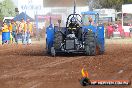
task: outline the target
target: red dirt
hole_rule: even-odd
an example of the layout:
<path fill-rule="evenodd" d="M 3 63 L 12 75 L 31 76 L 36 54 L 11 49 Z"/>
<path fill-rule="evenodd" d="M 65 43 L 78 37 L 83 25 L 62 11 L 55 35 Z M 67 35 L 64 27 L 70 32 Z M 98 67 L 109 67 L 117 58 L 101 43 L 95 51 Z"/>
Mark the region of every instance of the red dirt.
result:
<path fill-rule="evenodd" d="M 0 46 L 0 88 L 84 88 L 80 85 L 79 80 L 81 77 L 81 70 L 83 66 L 84 68 L 88 70 L 90 77 L 90 79 L 97 80 L 95 79 L 104 80 L 109 80 L 113 79 L 118 80 L 122 79 L 131 80 L 132 82 L 132 45 L 130 44 L 121 45 L 119 44 L 106 44 L 106 51 L 104 55 L 93 56 L 73 55 L 59 56 L 53 57 L 49 56 L 46 54 L 44 46 L 40 44 L 35 44 L 33 45 L 27 45 L 29 46 L 23 45 L 8 45 Z M 132 88 L 131 84 L 128 86 L 90 86 L 85 88 Z"/>

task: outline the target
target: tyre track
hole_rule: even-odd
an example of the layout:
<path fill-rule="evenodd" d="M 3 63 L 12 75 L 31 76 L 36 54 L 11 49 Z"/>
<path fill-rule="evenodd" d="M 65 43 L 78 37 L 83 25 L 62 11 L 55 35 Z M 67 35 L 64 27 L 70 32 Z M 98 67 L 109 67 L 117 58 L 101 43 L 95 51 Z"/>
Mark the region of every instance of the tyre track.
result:
<path fill-rule="evenodd" d="M 32 72 L 22 76 L 24 77 L 22 78 L 25 78 L 37 76 L 44 76 L 53 75 L 51 76 L 61 74 L 66 71 L 63 69 L 60 70 L 54 73 L 52 71 L 51 75 L 50 73 L 45 73 L 48 72 L 49 69 L 47 67 L 52 67 L 60 65 L 66 63 L 71 62 L 82 58 L 84 57 L 79 57 L 81 58 L 71 59 L 66 60 L 68 59 L 64 60 L 66 59 L 62 60 L 60 60 L 60 61 L 56 63 L 56 61 L 43 65 L 43 67 L 46 67 L 45 69 L 34 71 L 36 72 Z M 21 88 L 28 88 L 26 87 L 31 88 L 37 88 L 43 84 L 44 83 L 40 81 L 39 83 L 39 79 L 37 84 L 36 82 L 35 84 L 28 82 L 30 83 L 28 83 L 24 86 Z M 31 85 L 32 85 L 32 87 L 28 87 Z M 52 65 L 51 66 L 51 64 L 52 64 Z"/>
<path fill-rule="evenodd" d="M 14 45 L 16 46 L 11 46 L 6 48 L 6 49 L 3 47 L 1 47 L 5 49 L 0 50 L 0 52 L 12 50 L 15 51 L 17 49 L 27 49 L 29 46 L 27 45 Z M 37 46 L 39 45 L 29 45 L 31 46 L 29 47 Z"/>
<path fill-rule="evenodd" d="M 33 81 L 29 82 L 19 88 L 38 88 L 38 86 L 39 86 L 44 82 L 40 82 L 35 80 L 36 81 Z"/>
<path fill-rule="evenodd" d="M 38 76 L 38 75 L 40 76 L 43 75 L 44 73 L 46 74 L 46 72 L 48 72 L 49 68 L 54 67 L 65 63 L 68 63 L 77 60 L 81 58 L 77 58 L 76 59 L 74 58 L 74 59 L 62 60 L 62 61 L 58 62 L 55 63 L 55 62 L 49 63 L 50 64 L 42 65 L 43 68 L 45 68 L 45 69 L 40 68 L 42 69 L 35 70 L 29 73 L 26 73 L 25 75 L 24 74 L 21 74 L 21 75 L 23 78 L 27 78 L 28 77 Z M 81 57 L 82 58 L 82 57 Z M 41 67 L 41 66 L 40 66 Z M 49 73 L 48 74 L 49 74 Z"/>
<path fill-rule="evenodd" d="M 38 64 L 36 61 L 31 62 L 34 64 L 28 63 L 25 64 L 21 63 L 23 64 L 18 64 L 16 68 L 8 71 L 9 72 L 4 73 L 4 75 L 2 76 L 6 77 L 15 76 L 16 75 L 30 73 L 31 71 L 32 70 L 27 70 L 23 69 L 25 68 L 37 65 L 35 68 L 39 68 L 44 65 L 40 65 L 44 63 L 41 61 L 42 62 Z M 54 63 L 60 62 L 66 59 L 59 59 L 61 60 L 56 60 L 50 63 L 45 64 L 46 66 L 52 64 L 56 64 Z M 19 67 L 23 67 L 20 69 L 18 69 Z M 0 79 L 2 77 L 1 75 Z M 33 69 L 32 71 L 34 71 Z"/>
<path fill-rule="evenodd" d="M 30 77 L 39 75 L 43 75 L 46 71 L 47 73 L 48 68 L 54 67 L 58 65 L 70 62 L 83 58 L 84 57 L 79 57 L 81 58 L 75 58 L 69 59 L 71 58 L 67 59 L 62 59 L 55 61 L 54 61 L 50 63 L 48 63 L 44 65 L 37 66 L 37 68 L 40 68 L 37 70 L 23 70 L 23 69 L 18 71 L 17 69 L 13 69 L 13 71 L 9 70 L 11 71 L 9 73 L 5 73 L 5 74 L 0 76 L 0 80 L 1 79 L 9 78 L 13 76 L 17 76 L 20 77 L 18 76 L 25 78 L 26 77 Z M 47 69 L 44 69 L 45 68 Z"/>

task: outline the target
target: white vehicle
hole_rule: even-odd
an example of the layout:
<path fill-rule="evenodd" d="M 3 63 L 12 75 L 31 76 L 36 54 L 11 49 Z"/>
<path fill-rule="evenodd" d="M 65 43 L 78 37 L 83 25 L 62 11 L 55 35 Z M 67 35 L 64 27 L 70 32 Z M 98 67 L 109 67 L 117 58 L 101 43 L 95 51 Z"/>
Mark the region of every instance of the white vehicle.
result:
<path fill-rule="evenodd" d="M 8 25 L 14 17 L 4 17 L 3 22 L 6 22 Z"/>
<path fill-rule="evenodd" d="M 116 14 L 115 16 L 116 10 L 114 9 L 96 9 L 93 11 L 97 11 L 99 14 L 99 20 L 104 23 L 107 22 L 111 22 L 115 21 Z"/>
<path fill-rule="evenodd" d="M 126 4 L 122 5 L 122 26 L 124 30 L 125 36 L 128 37 L 129 37 L 130 33 L 130 27 L 132 24 L 132 11 L 131 7 L 132 9 L 132 4 Z"/>

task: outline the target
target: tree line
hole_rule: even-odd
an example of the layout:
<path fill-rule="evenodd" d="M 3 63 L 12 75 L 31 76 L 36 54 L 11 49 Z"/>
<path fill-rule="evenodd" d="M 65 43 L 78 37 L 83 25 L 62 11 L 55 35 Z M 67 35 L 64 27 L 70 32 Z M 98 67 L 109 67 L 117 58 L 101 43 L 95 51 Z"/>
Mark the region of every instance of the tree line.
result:
<path fill-rule="evenodd" d="M 0 2 L 0 20 L 2 21 L 5 15 L 6 16 L 15 16 L 15 7 L 16 7 L 12 1 L 13 0 L 4 0 Z"/>
<path fill-rule="evenodd" d="M 104 8 L 110 8 L 118 10 L 116 11 L 121 11 L 122 4 L 132 4 L 132 0 L 88 0 L 88 2 L 92 2 L 91 1 L 93 2 L 93 7 L 96 8 L 101 8 L 99 9 Z"/>

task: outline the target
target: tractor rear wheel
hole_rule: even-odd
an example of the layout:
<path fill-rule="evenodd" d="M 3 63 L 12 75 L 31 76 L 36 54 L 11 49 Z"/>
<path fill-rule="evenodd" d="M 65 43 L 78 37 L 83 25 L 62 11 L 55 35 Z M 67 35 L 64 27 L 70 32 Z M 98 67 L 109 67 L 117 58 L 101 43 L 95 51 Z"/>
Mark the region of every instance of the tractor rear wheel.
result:
<path fill-rule="evenodd" d="M 55 33 L 54 40 L 54 46 L 55 50 L 59 50 L 63 39 L 63 36 L 61 32 L 59 31 Z"/>
<path fill-rule="evenodd" d="M 85 35 L 85 47 L 86 55 L 95 56 L 96 54 L 96 44 L 95 33 L 89 32 L 88 31 Z"/>

